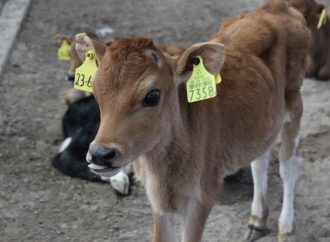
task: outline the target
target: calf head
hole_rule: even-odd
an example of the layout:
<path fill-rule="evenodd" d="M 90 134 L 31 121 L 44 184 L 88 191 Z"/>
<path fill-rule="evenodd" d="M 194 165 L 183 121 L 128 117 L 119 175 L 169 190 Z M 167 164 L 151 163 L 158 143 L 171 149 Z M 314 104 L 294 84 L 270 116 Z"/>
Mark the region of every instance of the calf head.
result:
<path fill-rule="evenodd" d="M 172 57 L 162 52 L 156 47 L 151 39 L 142 37 L 138 38 L 118 38 L 108 47 L 97 41 L 90 38 L 84 34 L 76 35 L 77 42 L 76 47 L 78 55 L 83 59 L 87 51 L 91 49 L 95 51 L 99 66 L 92 84 L 94 94 L 100 108 L 101 122 L 98 132 L 90 147 L 87 159 L 91 163 L 90 168 L 96 173 L 105 176 L 112 176 L 122 167 L 135 160 L 141 155 L 157 147 L 165 140 L 172 136 L 174 123 L 178 122 L 180 115 L 180 103 L 179 86 L 188 79 L 193 67 L 193 59 L 199 55 L 203 58 L 206 69 L 213 74 L 218 73 L 224 62 L 224 46 L 220 44 L 207 42 L 194 45 L 184 51 L 180 56 Z"/>
<path fill-rule="evenodd" d="M 66 77 L 68 81 L 74 81 L 74 75 L 75 69 L 79 67 L 82 63 L 82 62 L 78 55 L 77 54 L 75 46 L 76 44 L 76 39 L 62 34 L 58 34 L 54 36 L 52 41 L 55 46 L 60 47 L 63 41 L 67 41 L 70 45 L 71 46 L 70 51 L 70 67 Z M 86 34 L 88 36 L 93 39 L 98 39 L 98 36 L 92 32 L 87 31 Z"/>
<path fill-rule="evenodd" d="M 330 78 L 330 19 L 327 15 L 326 20 L 324 25 L 318 26 L 319 22 L 321 21 L 320 17 L 324 9 L 326 9 L 324 5 L 316 3 L 314 0 L 288 0 L 289 4 L 300 11 L 305 17 L 308 26 L 310 30 L 312 35 L 312 39 L 310 51 L 308 56 L 307 75 L 310 76 L 318 78 L 316 79 L 326 80 Z"/>

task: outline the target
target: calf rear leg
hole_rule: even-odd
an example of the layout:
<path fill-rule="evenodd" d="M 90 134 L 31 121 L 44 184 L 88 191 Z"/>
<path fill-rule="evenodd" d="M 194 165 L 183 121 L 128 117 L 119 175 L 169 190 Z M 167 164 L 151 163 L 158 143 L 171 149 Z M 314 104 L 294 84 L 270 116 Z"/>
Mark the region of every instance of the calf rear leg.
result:
<path fill-rule="evenodd" d="M 251 163 L 251 167 L 254 185 L 254 189 L 253 200 L 251 207 L 251 213 L 249 221 L 249 230 L 247 236 L 246 241 L 250 242 L 255 241 L 262 237 L 268 233 L 267 224 L 268 210 L 266 198 L 267 194 L 268 174 L 269 156 L 269 152 L 267 152 Z"/>
<path fill-rule="evenodd" d="M 280 167 L 280 173 L 283 183 L 283 201 L 281 213 L 279 219 L 279 233 L 278 242 L 289 242 L 294 241 L 294 196 L 296 183 L 299 177 L 302 160 L 298 150 L 299 140 L 300 121 L 302 113 L 302 100 L 299 91 L 292 93 L 287 102 L 287 117 L 284 122 L 281 133 L 282 142 L 279 153 Z"/>

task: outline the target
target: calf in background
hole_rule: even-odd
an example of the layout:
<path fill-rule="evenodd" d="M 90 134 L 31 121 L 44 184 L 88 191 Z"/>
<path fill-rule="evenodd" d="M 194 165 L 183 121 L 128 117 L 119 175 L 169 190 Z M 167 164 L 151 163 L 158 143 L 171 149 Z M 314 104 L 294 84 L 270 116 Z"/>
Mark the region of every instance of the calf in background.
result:
<path fill-rule="evenodd" d="M 67 41 L 70 45 L 71 46 L 70 51 L 70 66 L 68 72 L 67 70 L 66 79 L 67 81 L 74 82 L 75 71 L 82 63 L 76 52 L 75 45 L 76 43 L 75 38 L 72 38 L 68 36 L 61 34 L 57 34 L 53 39 L 53 43 L 54 45 L 59 47 L 61 45 L 63 41 Z M 91 94 L 91 93 L 79 90 L 72 88 L 71 88 L 66 91 L 64 95 L 64 99 L 65 103 L 69 106 L 76 101 L 84 97 L 92 95 Z M 85 31 L 86 35 L 93 39 L 96 39 L 100 40 L 98 36 L 94 33 L 90 31 Z M 102 42 L 106 44 L 109 45 L 112 43 L 112 39 L 110 39 Z"/>
<path fill-rule="evenodd" d="M 301 12 L 305 17 L 308 26 L 311 32 L 312 40 L 308 58 L 307 76 L 316 78 L 322 80 L 330 80 L 330 19 L 327 15 L 325 22 L 319 28 L 317 27 L 319 22 L 322 11 L 327 8 L 322 4 L 320 4 L 313 0 L 288 0 L 289 4 Z"/>

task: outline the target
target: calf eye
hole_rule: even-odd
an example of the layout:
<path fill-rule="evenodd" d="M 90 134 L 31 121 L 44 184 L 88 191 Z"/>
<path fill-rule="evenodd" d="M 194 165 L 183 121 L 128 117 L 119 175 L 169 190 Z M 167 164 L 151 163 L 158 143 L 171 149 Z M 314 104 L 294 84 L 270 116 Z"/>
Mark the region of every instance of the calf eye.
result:
<path fill-rule="evenodd" d="M 142 103 L 143 106 L 148 107 L 156 106 L 158 104 L 160 97 L 160 91 L 158 89 L 154 89 L 150 91 L 145 97 Z"/>

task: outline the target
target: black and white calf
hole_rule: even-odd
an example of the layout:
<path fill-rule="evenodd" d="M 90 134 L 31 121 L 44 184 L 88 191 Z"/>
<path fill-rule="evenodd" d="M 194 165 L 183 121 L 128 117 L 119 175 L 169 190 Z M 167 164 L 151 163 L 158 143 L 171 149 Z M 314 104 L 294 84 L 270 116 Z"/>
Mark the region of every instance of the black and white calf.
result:
<path fill-rule="evenodd" d="M 130 166 L 126 167 L 113 177 L 107 178 L 92 173 L 88 167 L 88 163 L 86 160 L 86 155 L 90 144 L 94 138 L 99 127 L 100 120 L 99 109 L 94 97 L 93 96 L 89 96 L 80 99 L 70 105 L 63 117 L 62 121 L 62 125 L 64 140 L 61 145 L 58 153 L 52 158 L 52 166 L 58 169 L 62 173 L 66 175 L 92 181 L 97 181 L 110 182 L 111 186 L 118 192 L 123 195 L 128 195 L 130 188 L 130 181 L 129 177 L 133 172 L 132 167 Z"/>

